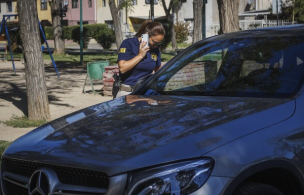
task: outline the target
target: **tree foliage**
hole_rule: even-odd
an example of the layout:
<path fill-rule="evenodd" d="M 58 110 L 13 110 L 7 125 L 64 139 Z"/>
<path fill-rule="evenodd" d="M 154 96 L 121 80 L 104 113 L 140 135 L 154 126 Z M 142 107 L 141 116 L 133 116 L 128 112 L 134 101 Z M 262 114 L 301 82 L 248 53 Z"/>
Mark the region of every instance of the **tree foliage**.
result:
<path fill-rule="evenodd" d="M 304 23 L 304 1 L 302 0 L 287 0 L 284 2 L 282 2 L 282 6 L 284 14 L 289 16 L 293 23 L 296 21 L 298 22 L 296 23 Z"/>

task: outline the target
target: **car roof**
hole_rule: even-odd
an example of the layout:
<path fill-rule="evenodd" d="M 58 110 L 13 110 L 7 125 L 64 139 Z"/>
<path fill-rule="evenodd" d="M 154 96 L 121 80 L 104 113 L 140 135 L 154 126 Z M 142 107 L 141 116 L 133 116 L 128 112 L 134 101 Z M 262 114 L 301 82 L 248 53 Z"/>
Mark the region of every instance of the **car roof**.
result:
<path fill-rule="evenodd" d="M 263 28 L 259 28 L 248 30 L 239 31 L 230 33 L 227 33 L 211 37 L 203 40 L 207 41 L 216 41 L 234 38 L 245 38 L 264 37 L 268 37 L 287 36 L 304 36 L 304 25 L 302 24 L 300 25 L 288 25 L 272 27 Z"/>

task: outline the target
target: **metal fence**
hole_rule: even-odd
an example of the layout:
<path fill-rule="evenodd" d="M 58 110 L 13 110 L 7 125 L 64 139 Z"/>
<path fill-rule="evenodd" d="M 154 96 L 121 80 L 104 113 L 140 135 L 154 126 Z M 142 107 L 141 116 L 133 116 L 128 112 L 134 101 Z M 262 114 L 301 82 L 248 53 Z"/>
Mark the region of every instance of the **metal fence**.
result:
<path fill-rule="evenodd" d="M 239 22 L 240 30 L 247 30 L 257 28 L 267 27 L 287 25 L 291 25 L 292 23 L 291 21 L 287 20 L 278 20 L 280 21 L 274 20 L 240 20 Z M 213 23 L 210 25 L 206 26 L 206 33 L 207 37 L 217 35 L 220 28 L 220 24 L 218 23 Z"/>
<path fill-rule="evenodd" d="M 255 28 L 270 27 L 274 26 L 291 25 L 292 23 L 292 22 L 288 20 L 255 20 L 241 20 L 239 21 L 240 27 L 243 30 L 253 29 Z"/>

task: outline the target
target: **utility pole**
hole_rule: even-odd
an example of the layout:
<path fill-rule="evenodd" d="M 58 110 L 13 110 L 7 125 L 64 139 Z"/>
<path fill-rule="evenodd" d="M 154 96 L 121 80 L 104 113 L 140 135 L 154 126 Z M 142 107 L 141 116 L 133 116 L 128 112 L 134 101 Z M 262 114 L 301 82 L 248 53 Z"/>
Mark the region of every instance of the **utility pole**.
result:
<path fill-rule="evenodd" d="M 278 0 L 276 0 L 276 5 L 277 19 L 277 26 L 279 26 L 279 11 L 278 10 L 279 6 L 278 3 L 279 5 Z"/>
<path fill-rule="evenodd" d="M 203 0 L 203 4 L 202 15 L 203 19 L 202 17 L 202 39 L 205 39 L 206 37 L 206 8 L 207 0 Z"/>
<path fill-rule="evenodd" d="M 83 25 L 82 12 L 83 14 L 82 7 L 82 0 L 80 0 L 80 64 L 83 64 Z"/>
<path fill-rule="evenodd" d="M 151 20 L 154 21 L 154 4 L 158 4 L 158 0 L 145 0 L 145 4 L 150 4 L 150 10 Z"/>
<path fill-rule="evenodd" d="M 154 23 L 154 0 L 150 0 L 150 5 L 151 15 L 151 19 Z"/>
<path fill-rule="evenodd" d="M 60 14 L 61 22 L 60 23 L 61 27 L 61 31 L 63 31 L 63 5 L 61 0 L 60 7 Z M 62 35 L 63 37 L 63 32 Z"/>

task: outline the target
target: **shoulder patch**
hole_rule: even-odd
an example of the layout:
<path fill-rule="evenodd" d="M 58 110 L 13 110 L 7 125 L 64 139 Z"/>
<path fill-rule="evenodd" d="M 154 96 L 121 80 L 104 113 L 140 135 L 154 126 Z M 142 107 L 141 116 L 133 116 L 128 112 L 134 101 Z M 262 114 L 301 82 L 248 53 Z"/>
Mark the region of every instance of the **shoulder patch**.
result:
<path fill-rule="evenodd" d="M 119 54 L 120 53 L 126 53 L 126 48 L 120 48 Z"/>

